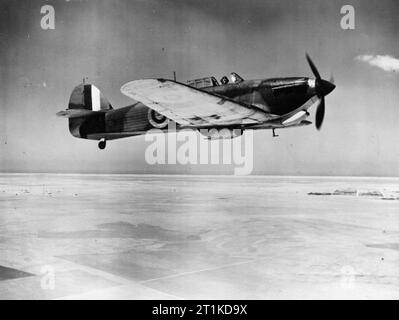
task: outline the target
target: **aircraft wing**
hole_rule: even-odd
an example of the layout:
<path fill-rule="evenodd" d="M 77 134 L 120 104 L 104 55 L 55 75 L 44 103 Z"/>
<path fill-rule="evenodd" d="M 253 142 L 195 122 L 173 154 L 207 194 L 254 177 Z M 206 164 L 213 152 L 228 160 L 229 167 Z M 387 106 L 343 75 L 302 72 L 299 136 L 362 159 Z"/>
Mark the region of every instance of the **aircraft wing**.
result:
<path fill-rule="evenodd" d="M 171 80 L 159 79 L 146 79 L 129 82 L 122 86 L 121 91 L 123 94 L 135 100 L 143 103 L 152 109 L 172 120 L 185 127 L 198 127 L 221 126 L 248 124 L 257 124 L 265 122 L 274 118 L 274 116 L 254 107 L 249 106 L 221 96 L 206 92 Z"/>

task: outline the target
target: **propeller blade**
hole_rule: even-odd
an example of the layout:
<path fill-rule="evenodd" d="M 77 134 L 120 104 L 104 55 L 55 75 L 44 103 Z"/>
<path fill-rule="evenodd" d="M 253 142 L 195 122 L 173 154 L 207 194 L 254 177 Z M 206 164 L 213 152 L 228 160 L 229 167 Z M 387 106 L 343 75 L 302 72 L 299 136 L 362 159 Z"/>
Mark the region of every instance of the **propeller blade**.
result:
<path fill-rule="evenodd" d="M 309 65 L 316 79 L 315 92 L 317 96 L 320 100 L 319 104 L 317 107 L 315 118 L 315 125 L 318 131 L 322 126 L 325 114 L 325 96 L 327 95 L 335 89 L 334 78 L 332 74 L 329 81 L 323 80 L 318 70 L 309 55 L 306 52 L 306 58 Z"/>
<path fill-rule="evenodd" d="M 320 73 L 318 71 L 315 65 L 311 59 L 308 54 L 306 54 L 306 58 L 311 69 L 316 78 L 317 79 L 321 79 Z"/>
<path fill-rule="evenodd" d="M 324 119 L 325 111 L 325 101 L 324 97 L 322 97 L 320 102 L 317 108 L 316 115 L 316 126 L 317 130 L 320 130 Z"/>

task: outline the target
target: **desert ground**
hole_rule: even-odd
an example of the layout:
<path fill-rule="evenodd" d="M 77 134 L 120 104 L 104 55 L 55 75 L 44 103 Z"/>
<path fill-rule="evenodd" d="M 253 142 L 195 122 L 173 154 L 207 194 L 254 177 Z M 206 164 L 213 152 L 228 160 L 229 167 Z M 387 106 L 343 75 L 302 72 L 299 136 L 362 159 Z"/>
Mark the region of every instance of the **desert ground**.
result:
<path fill-rule="evenodd" d="M 399 298 L 399 179 L 382 178 L 280 177 L 251 176 L 245 177 L 208 176 L 134 175 L 0 174 L 0 299 L 283 299 L 334 299 Z"/>

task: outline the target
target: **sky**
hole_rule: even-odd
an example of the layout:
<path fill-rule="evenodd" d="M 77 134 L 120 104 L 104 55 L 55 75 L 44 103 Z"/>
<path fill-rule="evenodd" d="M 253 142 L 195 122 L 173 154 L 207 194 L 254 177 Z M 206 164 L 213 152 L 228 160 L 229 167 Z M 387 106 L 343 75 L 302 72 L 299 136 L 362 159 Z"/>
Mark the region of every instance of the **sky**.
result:
<path fill-rule="evenodd" d="M 326 117 L 320 133 L 313 126 L 280 130 L 278 138 L 273 138 L 270 131 L 254 131 L 253 174 L 282 175 L 399 176 L 399 137 L 397 125 L 399 121 L 399 40 L 399 2 L 394 0 L 347 0 L 343 1 L 301 0 L 200 0 L 85 0 L 53 1 L 23 0 L 0 0 L 0 172 L 141 173 L 232 174 L 234 165 L 152 165 L 146 162 L 144 155 L 149 144 L 143 136 L 110 141 L 105 150 L 98 150 L 97 142 L 74 138 L 69 133 L 66 119 L 56 117 L 55 113 L 66 108 L 72 89 L 86 77 L 101 90 L 115 108 L 131 104 L 131 100 L 121 94 L 120 87 L 125 83 L 136 79 L 156 77 L 172 78 L 174 69 L 180 81 L 213 75 L 219 78 L 233 71 L 248 79 L 312 75 L 305 59 L 306 51 L 310 54 L 323 77 L 328 80 L 333 73 L 337 88 L 326 99 Z M 55 10 L 55 30 L 41 29 L 41 6 L 51 4 Z M 341 29 L 341 6 L 351 4 L 355 10 L 355 30 Z M 315 120 L 313 107 L 310 120 Z"/>

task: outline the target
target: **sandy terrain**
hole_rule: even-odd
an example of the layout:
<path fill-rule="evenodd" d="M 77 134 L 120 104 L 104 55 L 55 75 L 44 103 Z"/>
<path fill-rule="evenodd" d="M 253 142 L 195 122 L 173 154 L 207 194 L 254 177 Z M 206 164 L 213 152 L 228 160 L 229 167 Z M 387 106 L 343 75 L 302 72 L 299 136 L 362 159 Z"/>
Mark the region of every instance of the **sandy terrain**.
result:
<path fill-rule="evenodd" d="M 337 178 L 225 177 L 115 175 L 35 175 L 1 174 L 0 179 L 0 299 L 65 299 L 74 298 L 155 299 L 220 298 L 224 299 L 329 298 L 399 298 L 399 179 Z"/>

